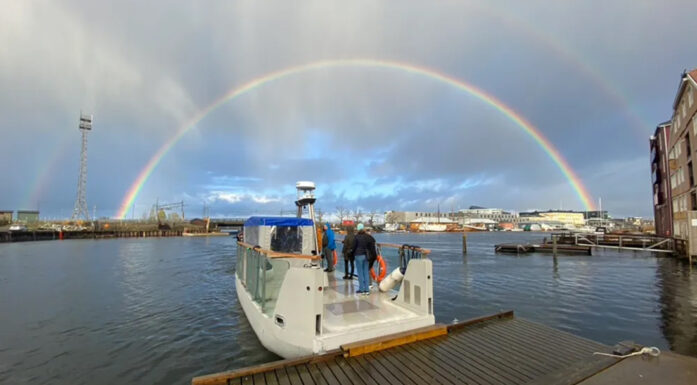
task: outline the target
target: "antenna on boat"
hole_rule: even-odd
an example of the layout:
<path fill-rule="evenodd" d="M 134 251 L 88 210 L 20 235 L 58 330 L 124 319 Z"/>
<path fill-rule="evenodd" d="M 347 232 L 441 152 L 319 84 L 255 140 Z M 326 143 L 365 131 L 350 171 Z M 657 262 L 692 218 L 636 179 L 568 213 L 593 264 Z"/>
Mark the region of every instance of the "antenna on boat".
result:
<path fill-rule="evenodd" d="M 297 207 L 297 217 L 301 218 L 305 207 L 308 207 L 308 211 L 313 224 L 313 236 L 316 255 L 319 255 L 320 251 L 317 234 L 317 227 L 315 219 L 314 203 L 316 202 L 316 198 L 314 194 L 315 186 L 314 182 L 308 181 L 300 181 L 296 183 L 297 195 L 297 199 L 295 203 Z"/>

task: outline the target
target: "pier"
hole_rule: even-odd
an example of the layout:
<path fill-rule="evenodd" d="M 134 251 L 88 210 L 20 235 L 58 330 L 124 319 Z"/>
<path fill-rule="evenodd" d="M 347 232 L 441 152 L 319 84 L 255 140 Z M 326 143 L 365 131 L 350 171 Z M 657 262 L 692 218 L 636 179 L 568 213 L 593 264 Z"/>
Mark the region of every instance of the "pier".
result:
<path fill-rule="evenodd" d="M 611 384 L 634 383 L 640 380 L 648 384 L 697 384 L 697 359 L 663 351 L 659 357 L 634 357 L 621 359 L 593 354 L 597 352 L 611 353 L 614 348 L 516 317 L 509 311 L 448 325 L 439 324 L 423 329 L 355 343 L 324 354 L 284 360 L 220 373 L 195 377 L 192 381 L 193 385 L 240 384 L 378 384 L 385 385 L 410 384 L 414 385 L 435 383 L 444 384 Z"/>
<path fill-rule="evenodd" d="M 34 231 L 6 231 L 0 232 L 0 243 L 7 242 L 43 241 L 50 240 L 85 239 L 129 238 L 156 237 L 175 237 L 184 235 L 184 231 L 180 230 L 158 230 L 136 231 L 110 231 L 106 230 L 90 231 L 61 231 L 38 230 Z M 196 233 L 187 233 L 191 235 Z"/>
<path fill-rule="evenodd" d="M 508 253 L 523 254 L 539 252 L 558 254 L 575 254 L 590 255 L 592 254 L 590 246 L 585 246 L 562 244 L 555 245 L 547 243 L 537 244 L 512 244 L 501 244 L 495 245 L 495 251 L 498 253 Z"/>

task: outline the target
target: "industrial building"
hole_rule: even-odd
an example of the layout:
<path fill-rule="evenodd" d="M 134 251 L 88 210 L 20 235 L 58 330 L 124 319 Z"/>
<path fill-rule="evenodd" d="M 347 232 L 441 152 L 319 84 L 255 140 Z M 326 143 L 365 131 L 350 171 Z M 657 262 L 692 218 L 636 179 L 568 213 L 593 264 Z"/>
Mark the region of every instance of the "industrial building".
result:
<path fill-rule="evenodd" d="M 0 225 L 5 225 L 11 223 L 13 218 L 13 211 L 4 210 L 0 210 Z"/>
<path fill-rule="evenodd" d="M 38 222 L 39 220 L 39 211 L 27 210 L 20 210 L 18 211 L 17 212 L 17 221 L 23 223 L 27 223 Z"/>
<path fill-rule="evenodd" d="M 498 223 L 502 222 L 511 223 L 517 223 L 519 215 L 515 212 L 511 212 L 496 208 L 486 208 L 478 206 L 470 206 L 469 209 L 460 210 L 454 214 L 458 219 L 462 219 L 457 221 L 462 223 L 467 222 L 471 223 L 474 220 L 490 220 Z"/>
<path fill-rule="evenodd" d="M 550 223 L 567 225 L 571 225 L 579 227 L 584 226 L 586 221 L 583 212 L 550 210 L 548 211 L 520 212 L 521 222 L 532 223 Z"/>
<path fill-rule="evenodd" d="M 500 222 L 517 223 L 518 219 L 518 214 L 514 212 L 510 212 L 495 208 L 485 208 L 477 206 L 471 206 L 470 208 L 446 213 L 436 212 L 415 212 L 389 211 L 385 213 L 385 223 L 409 224 L 416 221 L 423 222 L 435 223 L 441 218 L 441 223 L 457 223 L 461 225 L 475 223 L 479 223 L 482 221 L 500 223 Z"/>

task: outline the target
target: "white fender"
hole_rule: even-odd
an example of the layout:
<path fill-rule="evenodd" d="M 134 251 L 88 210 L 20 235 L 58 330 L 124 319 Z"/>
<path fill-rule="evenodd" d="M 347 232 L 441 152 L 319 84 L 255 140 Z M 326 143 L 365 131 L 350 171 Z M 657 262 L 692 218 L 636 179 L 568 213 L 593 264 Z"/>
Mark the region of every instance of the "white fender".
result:
<path fill-rule="evenodd" d="M 401 272 L 399 267 L 394 270 L 381 281 L 379 285 L 379 289 L 383 292 L 387 292 L 393 289 L 397 284 L 401 282 L 404 276 Z"/>

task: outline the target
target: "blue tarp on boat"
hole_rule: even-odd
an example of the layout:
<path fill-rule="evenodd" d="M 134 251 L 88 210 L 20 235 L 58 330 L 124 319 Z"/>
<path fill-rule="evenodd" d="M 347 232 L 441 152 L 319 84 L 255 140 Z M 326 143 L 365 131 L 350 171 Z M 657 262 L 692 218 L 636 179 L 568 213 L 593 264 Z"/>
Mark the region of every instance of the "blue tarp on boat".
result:
<path fill-rule="evenodd" d="M 244 224 L 245 227 L 252 226 L 276 226 L 291 227 L 308 226 L 312 226 L 313 224 L 312 220 L 307 218 L 285 217 L 270 217 L 254 216 L 247 219 Z"/>

